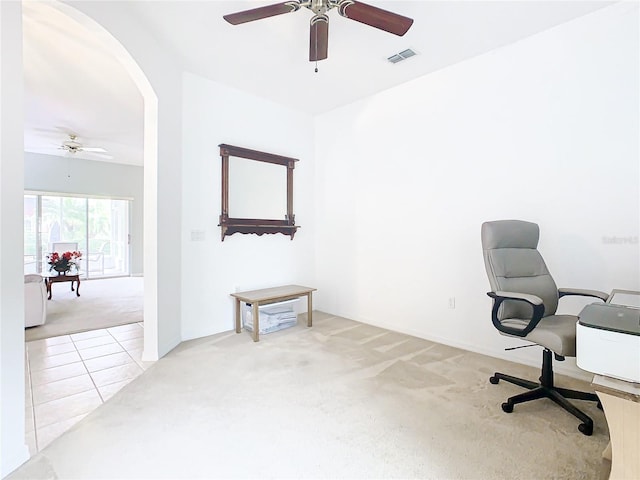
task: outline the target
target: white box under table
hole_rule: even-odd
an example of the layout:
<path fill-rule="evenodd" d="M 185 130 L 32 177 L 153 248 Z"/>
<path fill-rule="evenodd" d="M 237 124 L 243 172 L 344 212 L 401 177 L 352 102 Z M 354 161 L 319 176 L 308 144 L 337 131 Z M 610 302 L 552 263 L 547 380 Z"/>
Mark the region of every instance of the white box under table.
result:
<path fill-rule="evenodd" d="M 270 333 L 297 325 L 297 305 L 300 299 L 294 299 L 259 306 L 259 334 L 262 335 Z M 253 309 L 251 303 L 245 303 L 242 315 L 242 327 L 246 330 L 253 332 Z"/>
<path fill-rule="evenodd" d="M 314 288 L 296 285 L 286 285 L 282 286 L 250 291 L 232 293 L 231 296 L 235 297 L 235 321 L 236 333 L 241 333 L 241 302 L 249 303 L 252 307 L 252 316 L 254 320 L 253 331 L 252 333 L 254 342 L 259 342 L 259 306 L 299 298 L 303 296 L 307 296 L 307 326 L 312 327 L 312 292 L 318 290 Z"/>

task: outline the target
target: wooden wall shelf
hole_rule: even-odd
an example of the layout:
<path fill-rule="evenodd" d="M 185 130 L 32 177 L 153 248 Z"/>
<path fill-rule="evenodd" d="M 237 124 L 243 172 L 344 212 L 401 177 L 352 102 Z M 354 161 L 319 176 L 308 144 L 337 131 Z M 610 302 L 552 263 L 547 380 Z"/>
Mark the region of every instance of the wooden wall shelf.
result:
<path fill-rule="evenodd" d="M 293 238 L 299 226 L 278 223 L 276 224 L 271 223 L 267 220 L 254 220 L 229 218 L 223 219 L 221 216 L 220 223 L 222 230 L 222 241 L 227 236 L 237 233 L 246 234 L 256 234 L 260 236 L 264 234 L 272 234 L 281 233 L 289 236 Z M 274 222 L 281 222 L 279 221 L 271 221 Z"/>
<path fill-rule="evenodd" d="M 292 240 L 299 226 L 295 226 L 295 216 L 293 212 L 293 172 L 297 159 L 225 144 L 219 144 L 222 163 L 222 211 L 219 219 L 221 230 L 221 240 L 234 233 L 263 235 L 280 233 L 289 236 Z M 287 170 L 287 211 L 283 220 L 276 219 L 230 218 L 228 214 L 229 210 L 229 156 L 237 157 L 284 166 Z"/>

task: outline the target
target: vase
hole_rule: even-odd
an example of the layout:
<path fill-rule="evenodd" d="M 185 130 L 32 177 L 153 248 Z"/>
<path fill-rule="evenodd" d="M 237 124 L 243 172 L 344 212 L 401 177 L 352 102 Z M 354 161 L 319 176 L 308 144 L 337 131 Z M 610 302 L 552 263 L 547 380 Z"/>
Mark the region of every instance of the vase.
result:
<path fill-rule="evenodd" d="M 66 275 L 66 273 L 71 269 L 67 266 L 56 266 L 55 265 L 54 270 L 58 272 L 58 275 Z"/>

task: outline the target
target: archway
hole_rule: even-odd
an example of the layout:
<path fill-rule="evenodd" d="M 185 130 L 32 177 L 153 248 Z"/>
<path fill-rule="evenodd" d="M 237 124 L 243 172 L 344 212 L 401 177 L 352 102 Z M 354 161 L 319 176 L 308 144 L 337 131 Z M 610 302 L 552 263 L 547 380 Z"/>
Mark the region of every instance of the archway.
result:
<path fill-rule="evenodd" d="M 0 163 L 2 170 L 2 187 L 0 191 L 1 226 L 0 249 L 5 255 L 0 270 L 0 281 L 3 293 L 0 303 L 2 377 L 0 423 L 0 477 L 5 476 L 29 458 L 24 439 L 24 326 L 14 320 L 22 316 L 23 269 L 20 260 L 14 253 L 22 248 L 20 237 L 9 233 L 22 230 L 22 212 L 14 208 L 20 203 L 24 192 L 23 171 L 23 148 L 22 122 L 14 121 L 22 116 L 23 91 L 22 82 L 21 44 L 22 28 L 20 2 L 0 2 L 0 20 L 2 59 L 2 116 L 4 121 L 0 122 L 0 131 L 2 135 Z M 122 42 L 105 28 L 117 26 L 120 18 L 112 18 L 110 7 L 92 2 L 81 3 L 73 7 L 57 1 L 47 3 L 64 14 L 84 25 L 103 41 L 128 71 L 144 99 L 144 220 L 145 330 L 143 360 L 156 360 L 180 342 L 180 299 L 158 296 L 158 242 L 165 249 L 174 251 L 180 246 L 179 231 L 174 229 L 164 236 L 161 243 L 158 239 L 158 208 L 164 211 L 174 203 L 174 197 L 168 198 L 158 207 L 159 155 L 175 158 L 180 145 L 177 140 L 158 148 L 159 124 L 173 132 L 180 132 L 180 103 L 164 109 L 163 121 L 159 120 L 158 98 L 164 98 L 180 89 L 181 71 L 167 62 L 161 72 L 151 71 L 156 77 L 148 76 L 123 45 L 132 39 L 128 36 L 121 37 Z M 162 166 L 163 178 L 174 181 L 180 170 L 180 163 L 164 162 Z M 151 65 L 145 64 L 145 68 L 156 68 L 157 55 L 152 55 Z M 135 49 L 138 31 L 130 24 Z M 179 275 L 165 275 L 164 279 L 179 279 Z M 164 280 L 160 283 L 173 287 L 175 282 Z M 153 89 L 149 78 L 157 83 Z M 158 325 L 166 317 L 161 330 Z M 105 23 L 104 27 L 93 18 Z"/>
<path fill-rule="evenodd" d="M 158 346 L 157 269 L 157 214 L 158 116 L 158 98 L 148 78 L 136 61 L 118 39 L 92 18 L 73 7 L 55 0 L 50 5 L 79 23 L 92 32 L 103 46 L 108 49 L 127 71 L 138 88 L 143 98 L 144 104 L 144 252 L 144 345 L 143 360 L 157 360 L 159 356 Z"/>

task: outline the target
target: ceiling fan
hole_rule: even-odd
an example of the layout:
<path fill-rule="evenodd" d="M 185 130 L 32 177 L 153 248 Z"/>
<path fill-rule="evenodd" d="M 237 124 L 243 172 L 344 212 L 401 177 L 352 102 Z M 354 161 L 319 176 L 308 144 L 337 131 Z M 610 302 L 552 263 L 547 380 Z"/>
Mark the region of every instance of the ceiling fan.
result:
<path fill-rule="evenodd" d="M 81 143 L 77 140 L 77 136 L 74 134 L 69 134 L 69 139 L 64 141 L 58 148 L 59 149 L 65 150 L 70 153 L 73 154 L 80 152 L 101 153 L 107 153 L 106 149 L 99 147 L 86 147 Z"/>
<path fill-rule="evenodd" d="M 318 61 L 328 58 L 328 26 L 329 18 L 325 13 L 334 8 L 338 8 L 338 13 L 343 17 L 401 36 L 405 34 L 413 23 L 412 19 L 363 3 L 353 0 L 293 0 L 230 14 L 222 16 L 226 21 L 233 25 L 240 24 L 274 16 L 297 11 L 302 7 L 309 8 L 314 14 L 310 22 L 310 40 L 309 61 Z"/>

